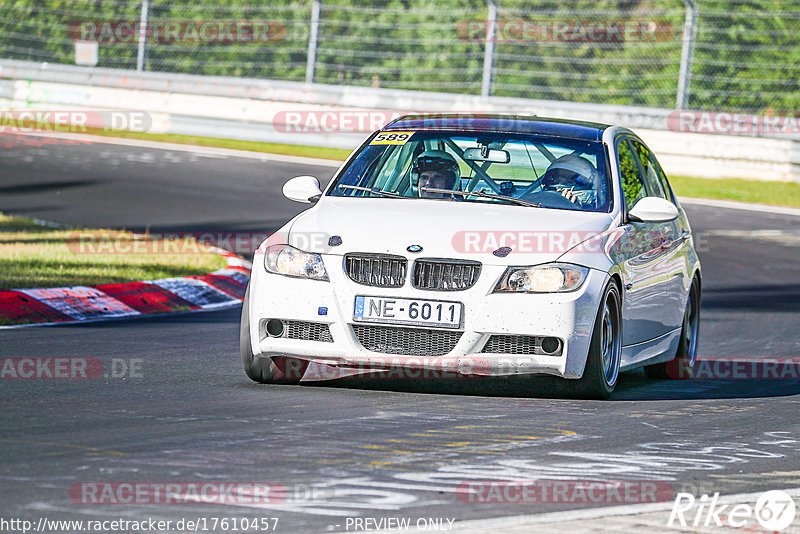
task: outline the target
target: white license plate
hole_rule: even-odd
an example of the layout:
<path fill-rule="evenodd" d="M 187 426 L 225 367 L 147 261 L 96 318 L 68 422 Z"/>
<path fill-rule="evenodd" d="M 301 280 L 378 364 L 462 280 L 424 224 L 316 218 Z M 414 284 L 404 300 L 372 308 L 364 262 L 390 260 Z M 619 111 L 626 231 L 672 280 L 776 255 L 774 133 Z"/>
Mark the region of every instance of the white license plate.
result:
<path fill-rule="evenodd" d="M 458 328 L 462 325 L 463 311 L 463 304 L 459 302 L 416 299 L 407 299 L 390 297 L 356 296 L 353 317 L 354 321 L 373 322 L 389 324 L 398 324 L 420 326 L 432 326 L 446 328 Z"/>

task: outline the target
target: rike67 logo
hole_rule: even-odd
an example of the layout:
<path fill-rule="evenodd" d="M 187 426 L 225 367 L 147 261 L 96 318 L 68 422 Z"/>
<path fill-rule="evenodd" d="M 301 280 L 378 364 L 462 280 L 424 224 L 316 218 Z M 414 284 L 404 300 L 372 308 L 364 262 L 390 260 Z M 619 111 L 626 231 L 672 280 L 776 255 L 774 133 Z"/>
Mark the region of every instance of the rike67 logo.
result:
<path fill-rule="evenodd" d="M 721 499 L 718 492 L 712 496 L 704 495 L 698 499 L 690 493 L 677 493 L 667 525 L 671 527 L 713 527 L 728 527 L 741 528 L 752 525 L 752 519 L 766 530 L 778 532 L 790 526 L 794 520 L 796 513 L 796 506 L 792 496 L 781 490 L 771 490 L 760 495 L 754 505 L 742 503 L 729 503 L 730 499 Z"/>

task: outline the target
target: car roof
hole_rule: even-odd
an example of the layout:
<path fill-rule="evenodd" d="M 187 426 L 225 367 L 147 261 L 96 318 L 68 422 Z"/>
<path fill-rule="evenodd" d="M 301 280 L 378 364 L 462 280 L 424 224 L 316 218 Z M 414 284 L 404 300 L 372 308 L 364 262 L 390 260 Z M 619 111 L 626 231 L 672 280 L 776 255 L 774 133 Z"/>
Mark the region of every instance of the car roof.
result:
<path fill-rule="evenodd" d="M 382 131 L 401 131 L 405 130 L 483 132 L 508 132 L 570 138 L 591 141 L 601 141 L 604 131 L 609 125 L 584 121 L 504 114 L 457 113 L 413 114 L 395 119 L 382 129 Z"/>

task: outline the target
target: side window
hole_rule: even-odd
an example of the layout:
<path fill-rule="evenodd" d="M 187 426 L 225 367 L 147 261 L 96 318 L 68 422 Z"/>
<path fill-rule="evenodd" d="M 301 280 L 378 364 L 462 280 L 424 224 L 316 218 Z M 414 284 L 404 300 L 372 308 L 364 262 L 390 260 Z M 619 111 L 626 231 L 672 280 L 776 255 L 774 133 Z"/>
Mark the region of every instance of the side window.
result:
<path fill-rule="evenodd" d="M 667 199 L 677 205 L 675 197 L 664 171 L 660 164 L 657 160 L 654 154 L 651 153 L 652 159 L 656 168 L 658 172 L 659 179 L 665 192 Z"/>
<path fill-rule="evenodd" d="M 655 165 L 650 150 L 641 143 L 631 139 L 631 143 L 638 157 L 648 196 L 654 196 L 670 200 L 668 193 L 664 189 L 658 170 Z"/>
<path fill-rule="evenodd" d="M 634 155 L 627 141 L 624 139 L 618 142 L 618 161 L 623 192 L 628 209 L 632 208 L 638 200 L 646 196 L 645 190 Z"/>

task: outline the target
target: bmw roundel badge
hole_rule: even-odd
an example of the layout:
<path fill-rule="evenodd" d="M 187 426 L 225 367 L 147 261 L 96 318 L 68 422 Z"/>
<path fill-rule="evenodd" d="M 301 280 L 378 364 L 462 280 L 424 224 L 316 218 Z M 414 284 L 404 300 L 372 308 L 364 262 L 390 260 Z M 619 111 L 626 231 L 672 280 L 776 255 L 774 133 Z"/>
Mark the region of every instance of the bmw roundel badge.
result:
<path fill-rule="evenodd" d="M 413 253 L 418 253 L 422 251 L 423 247 L 419 245 L 411 245 L 407 247 L 407 251 Z"/>

